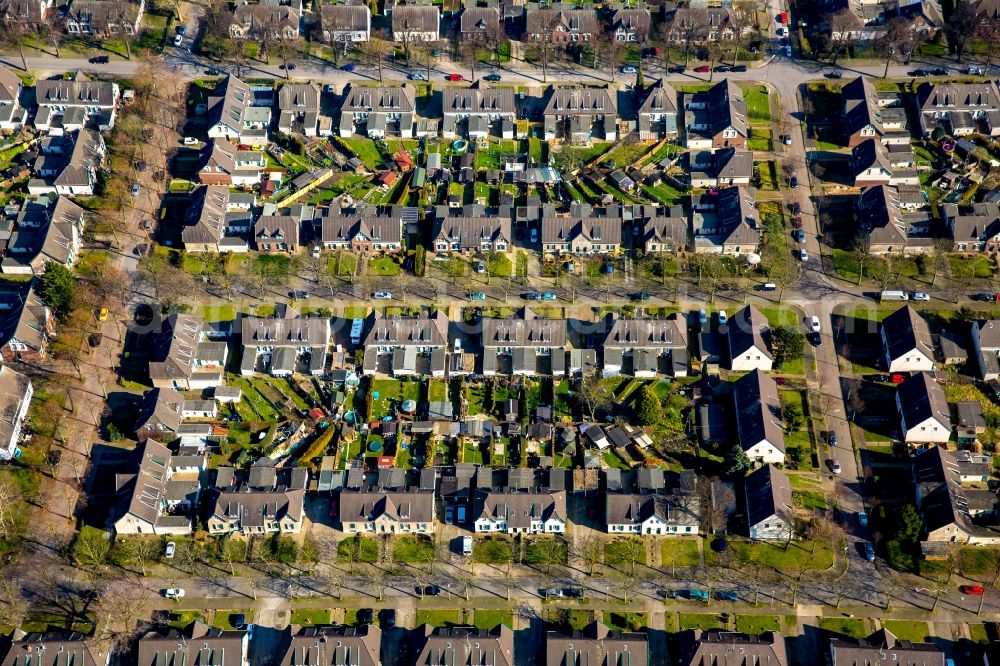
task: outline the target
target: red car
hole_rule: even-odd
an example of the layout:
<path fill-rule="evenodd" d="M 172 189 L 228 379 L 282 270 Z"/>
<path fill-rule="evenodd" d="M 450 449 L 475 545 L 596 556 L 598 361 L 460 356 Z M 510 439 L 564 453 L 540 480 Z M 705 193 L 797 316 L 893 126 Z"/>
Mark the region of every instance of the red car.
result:
<path fill-rule="evenodd" d="M 964 594 L 971 595 L 975 595 L 979 596 L 984 594 L 984 589 L 981 585 L 975 584 L 977 585 L 964 585 L 960 587 L 960 591 Z"/>
<path fill-rule="evenodd" d="M 788 13 L 783 11 L 778 14 L 778 22 L 783 25 L 787 24 L 788 20 Z"/>
<path fill-rule="evenodd" d="M 463 75 L 455 73 L 446 75 L 446 80 L 451 81 L 463 81 L 464 79 Z"/>
<path fill-rule="evenodd" d="M 903 374 L 895 373 L 891 375 L 891 383 L 896 384 L 900 384 L 904 382 L 906 378 Z"/>
<path fill-rule="evenodd" d="M 694 71 L 700 73 L 707 73 L 711 71 L 711 67 L 707 65 L 704 65 L 694 68 Z"/>
<path fill-rule="evenodd" d="M 792 223 L 793 227 L 797 229 L 801 229 L 803 225 L 802 218 L 801 216 L 797 216 L 793 219 Z"/>

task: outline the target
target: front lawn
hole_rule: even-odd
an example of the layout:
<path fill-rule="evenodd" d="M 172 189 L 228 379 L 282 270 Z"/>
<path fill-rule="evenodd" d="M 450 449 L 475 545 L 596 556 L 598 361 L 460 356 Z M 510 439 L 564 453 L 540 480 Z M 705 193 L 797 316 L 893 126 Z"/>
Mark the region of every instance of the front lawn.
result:
<path fill-rule="evenodd" d="M 434 627 L 457 626 L 462 624 L 462 611 L 459 609 L 418 609 L 416 613 L 416 624 L 418 627 L 424 624 L 430 625 Z"/>
<path fill-rule="evenodd" d="M 746 103 L 750 122 L 770 122 L 771 118 L 769 103 L 769 96 L 765 87 L 761 85 L 754 85 L 744 89 L 744 99 Z"/>
<path fill-rule="evenodd" d="M 535 565 L 561 565 L 567 563 L 568 550 L 566 541 L 557 537 L 541 537 L 528 543 L 525 550 L 525 563 Z"/>
<path fill-rule="evenodd" d="M 897 638 L 915 643 L 925 643 L 931 640 L 928 630 L 928 623 L 917 621 L 893 620 L 884 620 L 882 624 L 884 628 L 894 634 Z"/>
<path fill-rule="evenodd" d="M 811 553 L 812 543 L 792 541 L 786 549 L 783 543 L 775 544 L 759 542 L 739 541 L 730 540 L 730 547 L 735 557 L 740 561 L 759 563 L 763 566 L 780 570 L 794 571 L 802 567 L 813 570 L 825 570 L 832 566 L 834 561 L 834 556 L 829 544 L 823 543 L 815 543 L 815 551 Z"/>
<path fill-rule="evenodd" d="M 704 631 L 715 629 L 722 629 L 724 626 L 718 614 L 711 613 L 681 613 L 679 616 L 679 626 L 680 630 L 697 629 Z"/>
<path fill-rule="evenodd" d="M 369 271 L 372 275 L 381 276 L 397 276 L 401 272 L 400 266 L 392 257 L 386 256 L 380 256 L 370 260 L 368 264 Z"/>
<path fill-rule="evenodd" d="M 613 630 L 626 631 L 640 631 L 648 627 L 648 614 L 644 612 L 632 612 L 606 611 L 604 614 L 604 624 Z"/>
<path fill-rule="evenodd" d="M 625 537 L 613 540 L 605 544 L 604 551 L 604 561 L 606 565 L 618 568 L 629 568 L 635 565 L 646 565 L 646 549 L 643 540 Z"/>
<path fill-rule="evenodd" d="M 430 537 L 419 535 L 402 535 L 394 537 L 393 552 L 395 560 L 402 563 L 428 563 L 433 561 L 435 556 L 434 543 Z"/>
<path fill-rule="evenodd" d="M 378 543 L 374 538 L 370 537 L 353 536 L 343 539 L 338 543 L 337 548 L 338 560 L 341 562 L 352 562 L 375 563 L 378 558 Z"/>
<path fill-rule="evenodd" d="M 819 621 L 819 625 L 821 630 L 841 636 L 853 638 L 863 638 L 869 635 L 864 620 L 852 618 L 832 617 L 822 617 Z"/>
<path fill-rule="evenodd" d="M 487 269 L 490 275 L 494 277 L 507 277 L 511 276 L 513 269 L 512 263 L 506 253 L 498 253 L 488 262 Z"/>
<path fill-rule="evenodd" d="M 760 615 L 741 615 L 736 618 L 736 630 L 741 633 L 752 634 L 759 634 L 770 631 L 780 631 L 781 629 L 779 618 L 774 616 Z"/>
<path fill-rule="evenodd" d="M 330 609 L 294 609 L 291 611 L 290 624 L 305 626 L 317 626 L 330 624 L 330 617 L 331 613 Z"/>
<path fill-rule="evenodd" d="M 477 609 L 474 613 L 474 626 L 483 629 L 490 630 L 499 625 L 504 625 L 508 627 L 513 627 L 513 611 L 505 609 Z"/>
<path fill-rule="evenodd" d="M 489 536 L 476 539 L 474 543 L 472 558 L 473 562 L 485 564 L 504 564 L 511 562 L 512 550 L 512 546 L 511 542 L 508 538 L 500 536 Z"/>
<path fill-rule="evenodd" d="M 981 278 L 985 279 L 993 276 L 994 270 L 991 259 L 986 255 L 949 255 L 948 259 L 951 271 L 952 277 L 958 279 Z"/>
<path fill-rule="evenodd" d="M 669 539 L 663 543 L 661 550 L 661 556 L 664 567 L 671 567 L 690 568 L 697 567 L 700 563 L 699 539 Z"/>
<path fill-rule="evenodd" d="M 756 162 L 754 166 L 758 178 L 759 188 L 764 191 L 776 191 L 779 187 L 777 166 L 774 160 L 762 162 Z"/>

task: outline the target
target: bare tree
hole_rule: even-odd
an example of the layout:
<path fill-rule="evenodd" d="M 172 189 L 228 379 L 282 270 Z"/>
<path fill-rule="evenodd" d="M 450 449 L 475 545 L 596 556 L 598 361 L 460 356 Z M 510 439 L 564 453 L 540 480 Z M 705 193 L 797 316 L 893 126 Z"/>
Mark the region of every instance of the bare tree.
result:
<path fill-rule="evenodd" d="M 831 33 L 829 45 L 829 52 L 832 57 L 831 63 L 836 64 L 838 57 L 847 51 L 856 40 L 859 32 L 863 27 L 858 18 L 848 7 L 827 16 L 827 21 L 830 25 Z"/>
<path fill-rule="evenodd" d="M 691 47 L 697 42 L 707 38 L 709 22 L 707 9 L 700 7 L 686 6 L 676 10 L 673 22 L 673 33 L 677 35 L 684 44 L 685 54 L 684 52 L 685 65 L 689 64 L 690 60 Z"/>
<path fill-rule="evenodd" d="M 971 2 L 960 2 L 955 5 L 945 25 L 944 30 L 950 45 L 954 51 L 957 62 L 961 62 L 969 40 L 973 38 L 980 25 L 980 21 L 977 13 L 976 4 Z"/>
<path fill-rule="evenodd" d="M 391 51 L 391 44 L 385 40 L 374 36 L 366 42 L 361 43 L 360 50 L 363 56 L 368 62 L 377 66 L 379 82 L 383 82 L 383 65 L 386 58 Z"/>
<path fill-rule="evenodd" d="M 155 558 L 160 548 L 160 543 L 158 538 L 149 538 L 139 535 L 128 539 L 124 545 L 125 554 L 128 561 L 139 567 L 142 576 L 146 576 L 146 565 Z"/>
<path fill-rule="evenodd" d="M 584 375 L 581 380 L 577 390 L 576 397 L 580 404 L 586 410 L 590 417 L 590 420 L 594 420 L 596 411 L 605 405 L 610 401 L 610 397 L 608 396 L 599 371 L 595 370 L 592 374 Z"/>
<path fill-rule="evenodd" d="M 588 531 L 587 536 L 576 541 L 575 546 L 575 555 L 581 559 L 588 568 L 589 574 L 592 578 L 595 575 L 596 567 L 602 563 L 604 544 L 594 531 Z"/>

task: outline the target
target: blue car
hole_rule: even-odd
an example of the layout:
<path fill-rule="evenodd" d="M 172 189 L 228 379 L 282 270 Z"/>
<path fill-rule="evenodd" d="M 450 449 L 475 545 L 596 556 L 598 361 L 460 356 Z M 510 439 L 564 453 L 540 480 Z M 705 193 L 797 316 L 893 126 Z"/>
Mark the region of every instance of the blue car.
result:
<path fill-rule="evenodd" d="M 733 591 L 718 591 L 715 595 L 716 599 L 722 601 L 729 601 L 734 602 L 739 601 L 739 597 L 737 593 Z"/>
<path fill-rule="evenodd" d="M 544 292 L 542 295 L 542 300 L 552 301 L 553 300 L 557 300 L 558 298 L 556 294 L 548 292 Z"/>
<path fill-rule="evenodd" d="M 352 72 L 355 70 L 355 64 L 353 63 L 348 63 L 340 67 L 341 71 Z"/>

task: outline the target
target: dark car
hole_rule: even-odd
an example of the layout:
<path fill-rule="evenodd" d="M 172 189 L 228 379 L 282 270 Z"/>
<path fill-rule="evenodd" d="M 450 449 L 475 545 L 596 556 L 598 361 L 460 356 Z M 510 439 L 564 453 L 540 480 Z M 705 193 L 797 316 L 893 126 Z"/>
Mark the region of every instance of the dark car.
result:
<path fill-rule="evenodd" d="M 244 613 L 235 613 L 230 615 L 230 623 L 232 627 L 238 630 L 245 629 L 246 625 L 246 619 Z"/>
<path fill-rule="evenodd" d="M 724 539 L 717 539 L 712 542 L 712 548 L 717 552 L 722 553 L 727 552 L 728 548 L 728 542 Z"/>
<path fill-rule="evenodd" d="M 715 597 L 717 600 L 724 601 L 730 601 L 734 602 L 739 601 L 739 596 L 735 591 L 725 590 L 716 592 Z"/>
<path fill-rule="evenodd" d="M 805 243 L 805 235 L 803 229 L 795 229 L 792 234 L 794 239 L 799 243 Z"/>
<path fill-rule="evenodd" d="M 868 380 L 874 382 L 879 382 L 888 383 L 891 379 L 889 375 L 883 374 L 876 374 L 868 376 Z"/>
<path fill-rule="evenodd" d="M 843 76 L 842 72 L 838 71 L 831 71 L 824 74 L 825 78 L 835 79 L 839 79 Z"/>
<path fill-rule="evenodd" d="M 927 70 L 923 69 L 916 69 L 909 72 L 908 73 L 909 76 L 918 77 L 928 76 L 931 73 Z"/>
<path fill-rule="evenodd" d="M 736 72 L 744 72 L 748 71 L 748 67 L 745 65 L 737 65 L 732 67 L 731 71 L 735 73 Z"/>
<path fill-rule="evenodd" d="M 684 66 L 680 65 L 674 65 L 667 68 L 668 73 L 672 73 L 677 74 L 683 73 L 687 70 Z"/>
<path fill-rule="evenodd" d="M 379 618 L 380 626 L 385 629 L 386 628 L 390 629 L 395 627 L 396 618 L 396 614 L 395 610 L 390 608 L 391 609 L 384 609 L 379 612 Z"/>
<path fill-rule="evenodd" d="M 799 215 L 801 211 L 801 205 L 797 202 L 793 202 L 788 205 L 790 212 L 794 215 Z"/>
<path fill-rule="evenodd" d="M 341 71 L 352 72 L 355 70 L 355 63 L 348 63 L 340 67 Z"/>
<path fill-rule="evenodd" d="M 423 587 L 422 594 L 428 596 L 436 596 L 440 595 L 441 591 L 440 587 L 436 585 L 428 585 Z M 418 588 L 418 592 L 420 592 L 420 588 Z"/>
<path fill-rule="evenodd" d="M 374 619 L 374 611 L 370 608 L 362 608 L 357 611 L 356 616 L 356 624 L 363 625 L 372 623 Z"/>
<path fill-rule="evenodd" d="M 213 68 L 206 69 L 206 75 L 211 76 L 217 76 L 221 74 L 221 71 L 217 68 Z"/>
<path fill-rule="evenodd" d="M 524 294 L 523 293 L 522 298 L 526 300 L 542 300 L 542 295 L 537 292 L 528 292 Z"/>
<path fill-rule="evenodd" d="M 792 188 L 796 188 L 798 184 L 798 182 L 797 177 L 793 175 L 792 177 L 791 175 L 789 182 L 789 186 Z"/>
<path fill-rule="evenodd" d="M 183 25 L 183 24 L 178 26 L 176 30 L 177 34 L 182 35 L 182 36 L 186 34 L 186 25 Z"/>
<path fill-rule="evenodd" d="M 583 587 L 577 586 L 572 586 L 570 587 L 564 588 L 564 596 L 568 598 L 583 598 L 584 594 L 584 590 Z"/>
<path fill-rule="evenodd" d="M 798 215 L 793 218 L 792 222 L 792 226 L 797 229 L 802 229 L 803 223 L 801 215 Z"/>
<path fill-rule="evenodd" d="M 938 67 L 931 70 L 929 74 L 936 76 L 945 76 L 949 74 L 948 68 Z"/>
<path fill-rule="evenodd" d="M 632 298 L 633 300 L 642 302 L 647 301 L 651 299 L 651 294 L 647 292 L 640 292 L 633 295 Z"/>
<path fill-rule="evenodd" d="M 973 296 L 973 300 L 977 301 L 986 302 L 997 302 L 997 294 L 991 293 L 980 293 Z"/>
<path fill-rule="evenodd" d="M 734 69 L 731 65 L 723 64 L 715 67 L 714 70 L 716 72 L 730 72 Z"/>
<path fill-rule="evenodd" d="M 110 60 L 109 56 L 97 56 L 90 58 L 88 62 L 92 64 L 107 64 Z"/>

